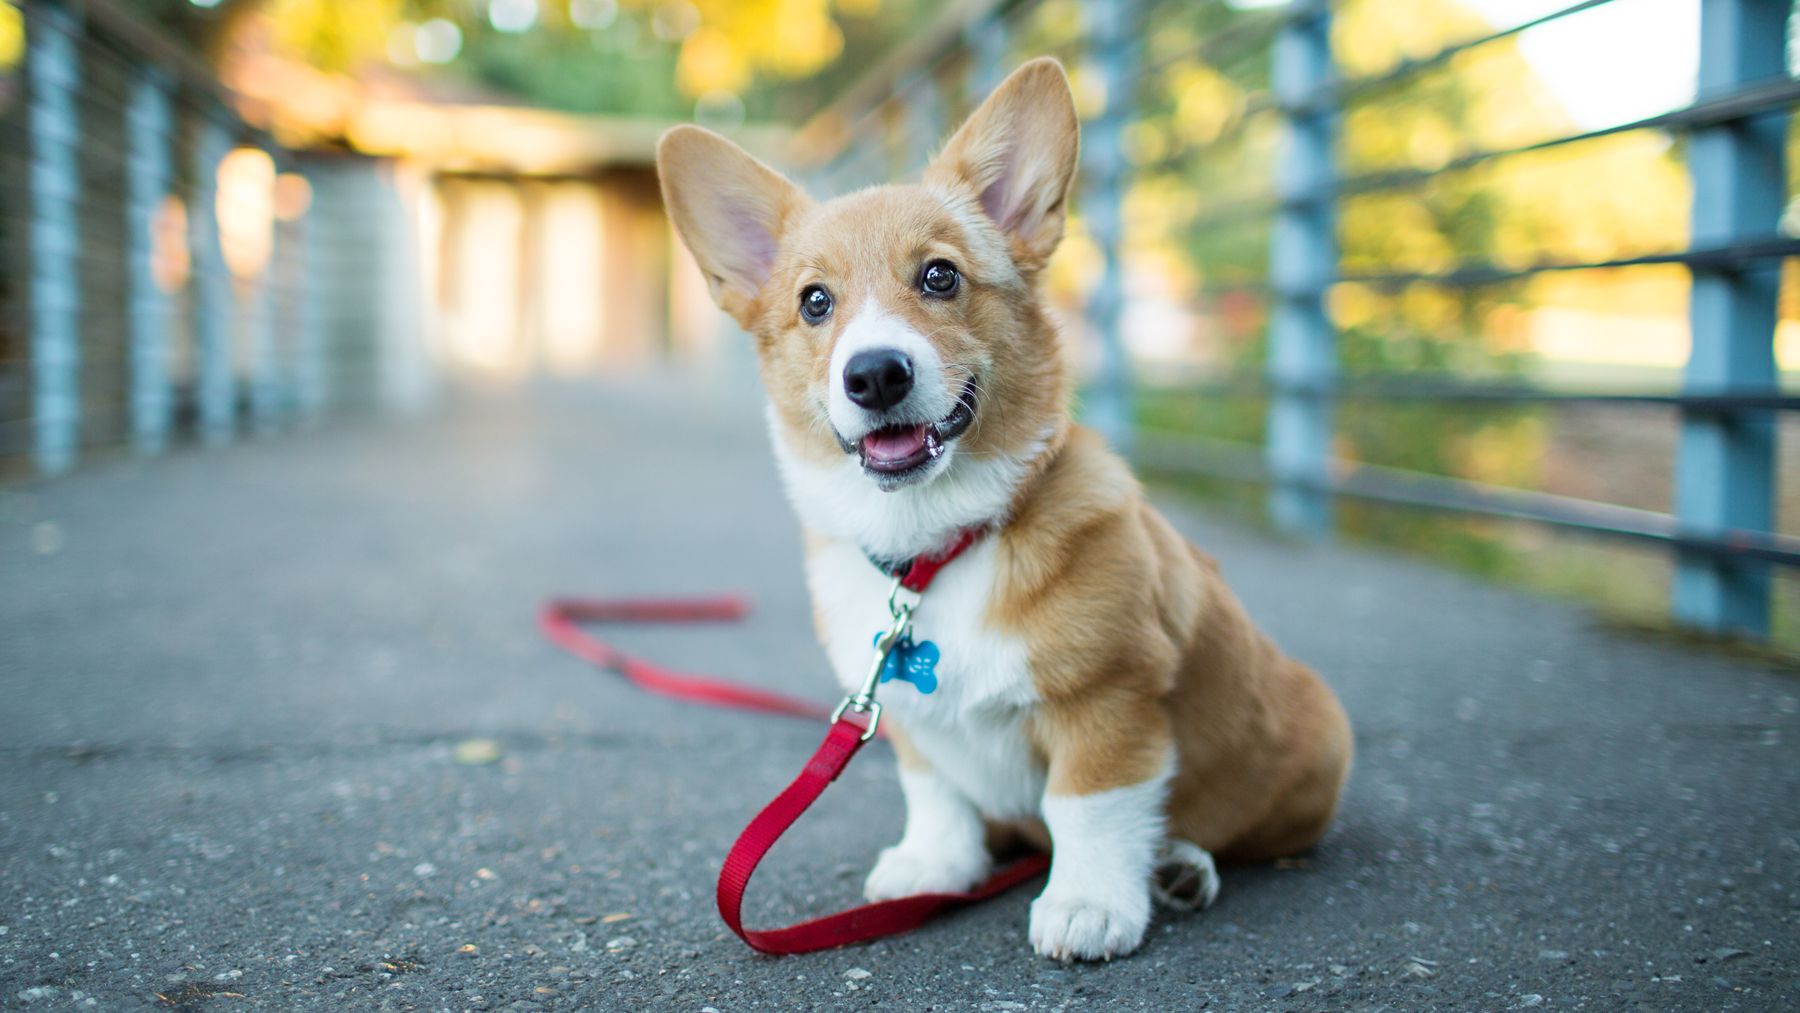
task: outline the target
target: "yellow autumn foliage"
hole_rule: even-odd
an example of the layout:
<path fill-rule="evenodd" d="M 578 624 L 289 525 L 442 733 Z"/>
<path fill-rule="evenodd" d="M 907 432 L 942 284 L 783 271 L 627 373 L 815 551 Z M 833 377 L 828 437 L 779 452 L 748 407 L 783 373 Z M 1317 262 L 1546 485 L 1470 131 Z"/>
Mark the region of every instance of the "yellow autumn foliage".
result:
<path fill-rule="evenodd" d="M 404 20 L 406 0 L 266 0 L 262 10 L 272 27 L 272 41 L 277 52 L 298 56 L 325 71 L 346 71 L 381 55 L 394 28 Z"/>
<path fill-rule="evenodd" d="M 833 15 L 834 7 L 848 14 L 865 15 L 879 6 L 877 0 L 710 0 L 693 0 L 701 25 L 683 41 L 677 65 L 677 86 L 690 98 L 715 91 L 742 92 L 759 73 L 788 78 L 802 77 L 817 72 L 842 54 L 844 38 Z"/>
<path fill-rule="evenodd" d="M 23 55 L 24 43 L 24 33 L 23 16 L 19 8 L 9 2 L 0 2 L 0 72 L 7 71 L 18 64 Z"/>
<path fill-rule="evenodd" d="M 671 42 L 679 46 L 675 86 L 689 98 L 719 91 L 742 92 L 760 75 L 791 79 L 814 74 L 841 56 L 845 41 L 836 16 L 866 17 L 878 12 L 881 0 L 627 0 L 621 5 L 664 25 L 676 26 Z M 267 0 L 263 10 L 272 24 L 276 49 L 326 70 L 343 72 L 382 55 L 394 29 L 416 13 L 405 0 Z M 538 31 L 568 24 L 567 5 L 557 0 L 541 0 Z M 481 5 L 475 5 L 473 16 L 480 17 Z"/>

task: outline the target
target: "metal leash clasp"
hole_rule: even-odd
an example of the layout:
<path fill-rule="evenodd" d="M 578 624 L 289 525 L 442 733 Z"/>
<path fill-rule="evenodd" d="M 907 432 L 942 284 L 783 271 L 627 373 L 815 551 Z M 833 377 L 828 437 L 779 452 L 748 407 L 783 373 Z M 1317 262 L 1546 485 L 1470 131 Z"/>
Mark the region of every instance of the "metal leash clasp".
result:
<path fill-rule="evenodd" d="M 905 602 L 900 600 L 901 578 L 895 578 L 887 598 L 891 619 L 890 627 L 876 638 L 874 656 L 867 674 L 858 692 L 844 697 L 831 714 L 830 723 L 834 724 L 848 711 L 869 714 L 870 720 L 860 739 L 866 743 L 875 736 L 883 707 L 874 699 L 881 675 L 894 649 L 910 632 L 911 620 L 917 601 Z"/>

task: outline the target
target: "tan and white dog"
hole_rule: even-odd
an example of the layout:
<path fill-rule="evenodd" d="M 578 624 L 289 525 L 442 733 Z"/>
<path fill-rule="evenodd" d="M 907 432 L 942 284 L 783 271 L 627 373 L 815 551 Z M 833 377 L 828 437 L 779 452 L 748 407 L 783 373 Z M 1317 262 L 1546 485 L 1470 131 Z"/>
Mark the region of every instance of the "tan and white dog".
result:
<path fill-rule="evenodd" d="M 1213 859 L 1266 860 L 1309 848 L 1329 825 L 1353 752 L 1348 721 L 1334 696 L 1310 669 L 1286 657 L 1251 625 L 1210 558 L 1189 545 L 1151 508 L 1126 464 L 1070 419 L 1071 375 L 1035 283 L 1061 237 L 1078 151 L 1078 126 L 1066 77 L 1056 61 L 1040 58 L 1015 71 L 954 135 L 917 184 L 874 187 L 821 203 L 725 139 L 693 126 L 675 127 L 661 139 L 657 157 L 667 208 L 720 304 L 756 339 L 778 466 L 806 532 L 806 567 L 819 636 L 840 679 L 853 691 L 867 674 L 873 635 L 888 626 L 889 579 L 871 560 L 903 561 L 938 551 L 971 527 L 988 533 L 942 571 L 914 613 L 915 636 L 939 648 L 938 687 L 928 695 L 898 681 L 882 691 L 908 813 L 902 840 L 883 852 L 865 884 L 870 899 L 970 888 L 990 872 L 989 836 L 1009 830 L 1054 847 L 1049 883 L 1031 907 L 1029 938 L 1038 953 L 1061 959 L 1115 957 L 1135 950 L 1147 929 L 1153 894 L 1173 906 L 1204 906 L 1218 891 Z"/>

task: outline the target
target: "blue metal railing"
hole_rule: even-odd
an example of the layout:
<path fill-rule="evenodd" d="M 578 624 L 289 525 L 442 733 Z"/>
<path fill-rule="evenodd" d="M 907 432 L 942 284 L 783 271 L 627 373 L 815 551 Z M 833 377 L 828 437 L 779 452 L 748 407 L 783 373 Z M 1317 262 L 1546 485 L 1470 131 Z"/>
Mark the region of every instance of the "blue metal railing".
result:
<path fill-rule="evenodd" d="M 1324 302 L 1337 272 L 1336 196 L 1336 103 L 1319 100 L 1330 93 L 1335 72 L 1332 56 L 1328 7 L 1321 1 L 1295 8 L 1274 37 L 1271 95 L 1287 119 L 1286 150 L 1277 166 L 1277 207 L 1273 227 L 1269 276 L 1273 299 L 1269 331 L 1268 375 L 1279 393 L 1269 404 L 1267 455 L 1271 471 L 1288 479 L 1275 484 L 1269 510 L 1277 526 L 1293 531 L 1326 532 L 1333 524 L 1324 467 L 1329 457 L 1333 425 L 1330 391 L 1337 370 L 1336 331 Z"/>
<path fill-rule="evenodd" d="M 1682 531 L 1713 539 L 1771 530 L 1775 522 L 1775 427 L 1768 413 L 1733 410 L 1720 412 L 1684 410 L 1678 456 L 1675 514 Z M 1692 239 L 1695 246 L 1727 246 L 1774 231 L 1786 204 L 1787 115 L 1752 115 L 1747 112 L 1726 121 L 1694 124 L 1689 131 L 1687 159 L 1693 183 Z M 1779 382 L 1773 346 L 1780 281 L 1778 261 L 1721 267 L 1692 263 L 1691 325 L 1693 340 L 1684 380 L 1689 388 L 1751 393 L 1773 391 Z M 1785 75 L 1789 7 L 1764 0 L 1712 0 L 1702 5 L 1698 91 L 1716 101 Z M 1769 577 L 1763 561 L 1745 556 L 1715 557 L 1680 551 L 1672 604 L 1677 617 L 1703 627 L 1766 633 L 1770 603 Z"/>
<path fill-rule="evenodd" d="M 0 68 L 0 400 L 0 475 L 57 475 L 87 457 L 124 451 L 156 455 L 183 441 L 212 445 L 304 425 L 330 408 L 359 408 L 391 401 L 368 363 L 382 354 L 368 340 L 327 333 L 319 307 L 357 319 L 382 320 L 387 301 L 409 293 L 354 293 L 332 285 L 312 247 L 324 245 L 357 276 L 376 274 L 408 236 L 352 242 L 351 231 L 389 211 L 397 199 L 385 182 L 374 199 L 362 184 L 379 176 L 372 161 L 291 152 L 234 111 L 233 97 L 191 49 L 114 0 L 36 0 L 7 6 L 0 15 L 23 17 L 26 45 L 21 65 Z M 253 149 L 310 197 L 311 209 L 271 217 L 267 207 L 252 213 L 268 244 L 262 258 L 229 262 L 221 234 L 220 169 L 234 149 Z M 227 192 L 227 211 L 244 212 Z"/>
<path fill-rule="evenodd" d="M 1663 546 L 1676 562 L 1671 609 L 1678 622 L 1703 629 L 1761 636 L 1769 630 L 1771 566 L 1800 566 L 1800 539 L 1775 532 L 1774 414 L 1800 408 L 1779 386 L 1773 354 L 1780 266 L 1800 245 L 1777 230 L 1787 198 L 1783 145 L 1800 86 L 1786 74 L 1788 5 L 1760 0 L 1702 0 L 1699 99 L 1674 111 L 1525 144 L 1459 154 L 1434 165 L 1342 173 L 1338 129 L 1347 103 L 1370 101 L 1468 53 L 1614 1 L 1586 0 L 1404 60 L 1371 76 L 1344 78 L 1331 49 L 1332 6 L 1323 0 L 1297 0 L 1281 10 L 1234 12 L 1227 26 L 1186 52 L 1146 61 L 1136 54 L 1137 38 L 1171 14 L 1190 14 L 1207 6 L 1120 0 L 1092 5 L 1079 51 L 1064 54 L 1104 80 L 1108 104 L 1084 126 L 1088 176 L 1078 208 L 1109 267 L 1086 314 L 1103 341 L 1103 363 L 1122 362 L 1120 235 L 1113 219 L 1128 175 L 1119 157 L 1120 127 L 1134 117 L 1132 83 L 1190 55 L 1219 66 L 1256 46 L 1268 45 L 1271 87 L 1247 96 L 1209 145 L 1222 148 L 1274 117 L 1283 140 L 1273 199 L 1231 199 L 1200 213 L 1193 231 L 1269 223 L 1267 282 L 1213 287 L 1214 295 L 1233 289 L 1269 299 L 1268 355 L 1261 375 L 1229 374 L 1188 389 L 1193 396 L 1267 398 L 1266 438 L 1262 447 L 1135 433 L 1135 456 L 1156 468 L 1268 485 L 1270 518 L 1283 530 L 1314 536 L 1331 531 L 1335 498 L 1532 522 L 1572 531 Z M 1681 264 L 1692 274 L 1691 353 L 1680 391 L 1555 391 L 1520 382 L 1477 382 L 1393 375 L 1340 376 L 1338 330 L 1327 310 L 1327 296 L 1340 284 L 1392 292 L 1418 286 L 1471 290 L 1561 271 L 1620 269 Z M 1694 197 L 1691 242 L 1685 250 L 1589 261 L 1548 260 L 1524 265 L 1471 262 L 1438 271 L 1343 271 L 1337 252 L 1336 210 L 1347 197 L 1416 187 L 1498 161 L 1632 131 L 1682 134 Z M 1336 460 L 1331 451 L 1338 404 L 1348 402 L 1659 404 L 1681 416 L 1673 512 L 1668 514 Z M 963 66 L 962 111 L 999 79 L 999 54 L 1025 58 L 1007 47 L 1040 5 L 1002 2 L 974 27 L 915 54 L 925 67 Z M 863 156 L 878 107 L 912 100 L 907 89 L 893 87 L 855 111 L 837 157 L 827 163 L 826 183 L 867 182 L 884 174 Z M 1104 367 L 1083 397 L 1103 425 L 1128 396 L 1126 371 Z M 901 145 L 922 155 L 938 138 L 912 135 Z M 911 66 L 892 72 L 896 81 L 918 76 Z"/>

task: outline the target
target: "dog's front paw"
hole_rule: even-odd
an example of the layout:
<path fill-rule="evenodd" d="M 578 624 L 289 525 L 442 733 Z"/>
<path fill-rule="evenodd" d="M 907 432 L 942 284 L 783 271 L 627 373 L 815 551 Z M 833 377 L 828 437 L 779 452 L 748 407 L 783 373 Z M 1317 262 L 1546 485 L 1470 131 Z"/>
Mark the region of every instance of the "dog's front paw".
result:
<path fill-rule="evenodd" d="M 954 855 L 926 852 L 897 845 L 884 850 L 865 882 L 864 895 L 869 901 L 879 901 L 925 893 L 953 893 L 966 891 L 986 877 L 990 862 L 985 852 L 978 855 Z"/>
<path fill-rule="evenodd" d="M 1029 934 L 1034 950 L 1040 955 L 1062 961 L 1109 959 L 1131 953 L 1141 944 L 1149 919 L 1149 899 L 1147 889 L 1142 896 L 1103 898 L 1076 896 L 1060 896 L 1048 891 L 1032 903 Z"/>

